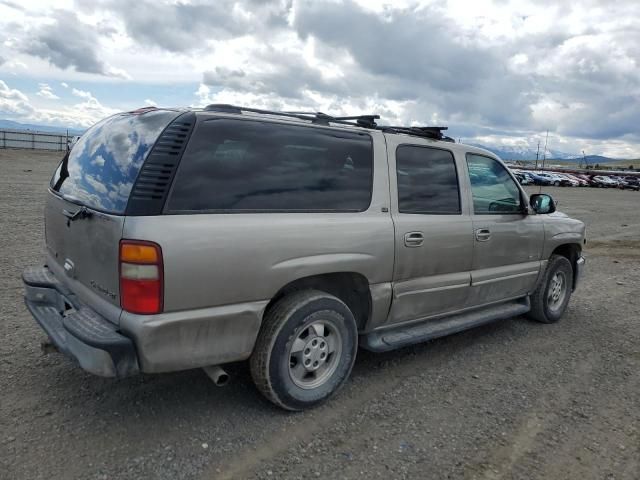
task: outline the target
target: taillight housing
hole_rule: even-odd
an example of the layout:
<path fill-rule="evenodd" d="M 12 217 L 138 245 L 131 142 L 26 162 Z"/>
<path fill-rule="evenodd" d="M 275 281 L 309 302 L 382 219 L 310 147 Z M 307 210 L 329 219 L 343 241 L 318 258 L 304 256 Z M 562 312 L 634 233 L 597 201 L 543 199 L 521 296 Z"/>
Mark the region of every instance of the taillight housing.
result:
<path fill-rule="evenodd" d="M 160 246 L 153 242 L 137 240 L 124 240 L 120 240 L 119 259 L 120 285 L 120 300 L 121 306 L 125 311 L 137 314 L 154 314 L 161 313 L 163 309 L 163 269 L 162 252 Z"/>

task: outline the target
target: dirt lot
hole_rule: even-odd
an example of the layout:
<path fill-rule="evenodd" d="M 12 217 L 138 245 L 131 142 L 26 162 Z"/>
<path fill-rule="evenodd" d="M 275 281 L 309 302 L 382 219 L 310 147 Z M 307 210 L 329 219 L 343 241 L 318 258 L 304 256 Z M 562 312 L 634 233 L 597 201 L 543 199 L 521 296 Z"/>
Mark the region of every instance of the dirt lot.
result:
<path fill-rule="evenodd" d="M 640 192 L 581 188 L 548 189 L 560 202 L 560 209 L 585 221 L 589 238 L 587 275 L 560 324 L 542 325 L 518 318 L 388 354 L 360 352 L 351 380 L 335 399 L 315 410 L 298 414 L 283 413 L 262 399 L 252 385 L 246 365 L 232 365 L 233 382 L 223 390 L 214 386 L 200 370 L 116 381 L 87 375 L 58 354 L 44 356 L 38 347 L 43 335 L 23 306 L 20 273 L 25 266 L 41 262 L 43 245 L 42 206 L 45 188 L 58 156 L 0 150 L 0 341 L 0 479 L 66 479 L 301 478 L 640 479 Z"/>

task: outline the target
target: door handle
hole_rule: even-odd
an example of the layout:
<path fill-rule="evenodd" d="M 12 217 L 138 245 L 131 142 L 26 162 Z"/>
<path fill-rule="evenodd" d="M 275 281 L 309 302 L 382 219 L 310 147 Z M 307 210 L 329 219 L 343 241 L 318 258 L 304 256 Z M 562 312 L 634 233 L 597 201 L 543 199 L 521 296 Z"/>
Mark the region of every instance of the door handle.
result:
<path fill-rule="evenodd" d="M 488 241 L 491 237 L 491 233 L 489 229 L 485 228 L 480 228 L 475 231 L 475 236 L 476 240 L 481 242 Z"/>
<path fill-rule="evenodd" d="M 423 245 L 424 239 L 422 232 L 409 232 L 404 235 L 404 242 L 405 246 L 410 247 L 418 247 Z"/>

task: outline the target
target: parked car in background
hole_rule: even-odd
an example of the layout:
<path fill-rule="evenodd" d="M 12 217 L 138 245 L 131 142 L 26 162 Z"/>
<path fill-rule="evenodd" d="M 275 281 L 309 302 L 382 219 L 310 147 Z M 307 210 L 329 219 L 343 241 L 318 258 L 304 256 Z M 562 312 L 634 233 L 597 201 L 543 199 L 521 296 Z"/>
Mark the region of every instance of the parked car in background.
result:
<path fill-rule="evenodd" d="M 552 172 L 537 172 L 538 175 L 542 177 L 550 180 L 550 184 L 556 186 L 571 186 L 572 182 L 568 179 L 562 176 Z"/>
<path fill-rule="evenodd" d="M 534 183 L 532 178 L 528 175 L 522 172 L 514 172 L 514 175 L 518 181 L 521 185 L 529 185 Z"/>
<path fill-rule="evenodd" d="M 569 174 L 565 173 L 564 175 L 569 178 L 577 182 L 577 186 L 589 186 L 589 182 L 585 179 L 581 178 L 574 174 Z"/>
<path fill-rule="evenodd" d="M 623 188 L 625 183 L 622 177 L 615 175 L 609 175 L 608 177 L 614 182 L 615 182 L 617 187 L 619 188 Z"/>
<path fill-rule="evenodd" d="M 580 186 L 580 182 L 568 174 L 555 172 L 555 176 L 560 178 L 561 184 L 563 186 L 569 186 L 576 187 Z"/>
<path fill-rule="evenodd" d="M 618 187 L 618 183 L 607 176 L 601 175 L 597 175 L 592 177 L 592 186 L 600 188 L 614 188 Z"/>
<path fill-rule="evenodd" d="M 527 171 L 521 171 L 520 173 L 529 180 L 529 184 L 535 184 L 535 181 L 531 173 Z"/>
<path fill-rule="evenodd" d="M 537 172 L 530 171 L 526 171 L 528 172 L 524 172 L 533 180 L 534 185 L 543 186 L 548 186 L 553 185 L 553 180 L 550 178 L 539 175 Z"/>
<path fill-rule="evenodd" d="M 636 191 L 640 190 L 640 178 L 632 176 L 628 176 L 626 177 L 622 177 L 621 180 L 623 182 L 623 186 L 622 188 Z"/>
<path fill-rule="evenodd" d="M 586 174 L 582 174 L 578 173 L 579 174 L 574 174 L 574 176 L 585 181 L 587 186 L 591 185 L 591 176 Z"/>

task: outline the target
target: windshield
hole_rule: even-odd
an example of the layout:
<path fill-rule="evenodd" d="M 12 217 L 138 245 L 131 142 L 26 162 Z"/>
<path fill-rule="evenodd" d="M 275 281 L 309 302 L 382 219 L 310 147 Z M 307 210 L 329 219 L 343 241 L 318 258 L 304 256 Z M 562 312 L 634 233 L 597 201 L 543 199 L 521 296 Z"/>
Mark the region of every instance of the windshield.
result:
<path fill-rule="evenodd" d="M 89 129 L 76 143 L 69 154 L 68 159 L 59 165 L 51 181 L 51 188 L 67 199 L 96 209 L 112 213 L 124 213 L 131 190 L 144 160 L 158 137 L 164 129 L 180 112 L 164 110 L 154 110 L 141 113 L 133 112 L 118 114 L 101 121 Z"/>

